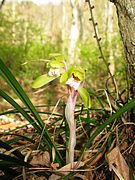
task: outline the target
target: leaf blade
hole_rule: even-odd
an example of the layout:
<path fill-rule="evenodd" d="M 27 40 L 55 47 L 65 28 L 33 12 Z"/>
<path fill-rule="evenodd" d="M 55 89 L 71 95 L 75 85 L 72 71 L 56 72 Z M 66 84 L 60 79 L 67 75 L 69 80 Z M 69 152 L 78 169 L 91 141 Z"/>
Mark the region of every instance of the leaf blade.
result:
<path fill-rule="evenodd" d="M 32 86 L 32 88 L 37 89 L 35 88 L 39 88 L 47 84 L 57 78 L 56 76 L 49 76 L 46 74 L 39 76 L 34 82 Z"/>
<path fill-rule="evenodd" d="M 87 90 L 81 86 L 79 86 L 78 91 L 83 101 L 86 108 L 91 108 L 91 100 L 89 94 Z"/>

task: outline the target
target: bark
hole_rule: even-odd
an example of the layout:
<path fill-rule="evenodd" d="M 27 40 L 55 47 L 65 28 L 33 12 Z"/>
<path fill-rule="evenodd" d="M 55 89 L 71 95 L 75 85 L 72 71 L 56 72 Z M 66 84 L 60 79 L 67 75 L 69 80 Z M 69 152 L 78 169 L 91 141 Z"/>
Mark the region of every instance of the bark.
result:
<path fill-rule="evenodd" d="M 113 1 L 116 7 L 118 18 L 118 22 L 121 35 L 125 50 L 125 52 L 127 63 L 128 69 L 129 87 L 130 97 L 134 99 L 135 99 L 135 0 L 116 0 L 114 1 Z"/>

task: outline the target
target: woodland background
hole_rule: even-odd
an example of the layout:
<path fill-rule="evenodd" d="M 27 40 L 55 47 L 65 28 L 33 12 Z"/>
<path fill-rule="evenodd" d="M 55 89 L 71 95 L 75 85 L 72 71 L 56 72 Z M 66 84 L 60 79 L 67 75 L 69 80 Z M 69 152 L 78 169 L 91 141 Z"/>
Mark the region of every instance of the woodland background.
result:
<path fill-rule="evenodd" d="M 84 67 L 86 70 L 86 77 L 87 83 L 91 85 L 95 90 L 104 89 L 108 75 L 105 65 L 100 57 L 96 41 L 94 38 L 93 26 L 89 20 L 89 10 L 87 5 L 84 1 L 79 1 L 73 6 L 72 1 L 63 1 L 59 4 L 53 4 L 51 3 L 43 5 L 37 5 L 31 2 L 25 1 L 18 3 L 14 1 L 10 2 L 7 1 L 3 7 L 0 18 L 0 56 L 18 79 L 22 83 L 31 89 L 31 84 L 36 77 L 46 72 L 46 61 L 49 57 L 50 53 L 63 53 L 66 61 Z M 126 84 L 125 80 L 126 76 L 126 66 L 123 53 L 123 49 L 118 27 L 116 12 L 114 5 L 106 0 L 93 1 L 95 7 L 94 12 L 94 17 L 97 23 L 98 21 L 99 36 L 102 38 L 101 43 L 104 55 L 107 62 L 110 66 L 111 71 L 115 76 L 120 91 L 126 88 Z M 47 94 L 46 98 L 51 97 L 54 92 L 50 90 Z"/>
<path fill-rule="evenodd" d="M 0 178 L 19 180 L 34 179 L 63 179 L 82 179 L 86 180 L 93 179 L 119 179 L 123 180 L 134 179 L 135 162 L 134 121 L 135 94 L 134 73 L 134 56 L 135 48 L 134 44 L 135 6 L 134 2 L 125 1 L 91 0 L 93 1 L 71 0 L 63 0 L 58 4 L 49 3 L 38 5 L 30 1 L 11 1 L 5 0 L 0 8 L 0 96 L 0 151 Z M 82 169 L 73 170 L 66 161 L 66 156 L 70 134 L 64 111 L 66 106 L 68 93 L 65 86 L 60 87 L 58 78 L 39 89 L 33 89 L 32 84 L 37 77 L 48 72 L 47 62 L 50 57 L 50 53 L 59 53 L 64 55 L 64 59 L 68 65 L 82 66 L 85 70 L 85 76 L 83 84 L 87 91 L 92 103 L 91 108 L 85 108 L 81 98 L 77 100 L 77 105 L 73 114 L 76 126 L 76 139 L 77 141 L 74 154 L 76 163 L 81 163 L 76 167 Z"/>

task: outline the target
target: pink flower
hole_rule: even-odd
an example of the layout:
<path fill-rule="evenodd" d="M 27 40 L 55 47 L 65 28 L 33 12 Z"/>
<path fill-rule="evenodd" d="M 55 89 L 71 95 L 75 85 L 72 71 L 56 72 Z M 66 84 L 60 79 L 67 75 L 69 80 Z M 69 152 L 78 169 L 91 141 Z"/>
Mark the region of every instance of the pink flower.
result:
<path fill-rule="evenodd" d="M 79 87 L 81 82 L 79 78 L 74 76 L 74 75 L 73 73 L 72 77 L 71 77 L 67 80 L 66 85 L 68 85 L 70 88 L 71 90 L 72 88 L 76 91 Z"/>

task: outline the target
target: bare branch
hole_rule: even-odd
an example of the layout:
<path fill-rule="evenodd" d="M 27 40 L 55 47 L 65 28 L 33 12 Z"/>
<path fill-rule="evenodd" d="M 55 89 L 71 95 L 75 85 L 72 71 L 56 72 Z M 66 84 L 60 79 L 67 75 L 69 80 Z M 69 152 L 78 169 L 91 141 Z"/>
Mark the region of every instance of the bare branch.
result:
<path fill-rule="evenodd" d="M 105 58 L 102 50 L 101 43 L 100 44 L 101 39 L 98 34 L 98 26 L 97 28 L 98 24 L 97 21 L 96 23 L 93 15 L 93 12 L 94 6 L 91 5 L 91 1 L 89 0 L 86 1 L 88 4 L 90 12 L 90 16 L 91 16 L 89 19 L 92 23 L 94 31 L 95 35 L 94 33 L 94 38 L 96 39 L 98 47 L 100 53 L 100 57 L 103 61 L 106 66 L 108 72 L 112 80 L 113 86 L 114 84 L 115 91 L 117 94 L 118 96 L 118 91 L 116 82 L 114 77 L 111 72 L 108 64 Z"/>

